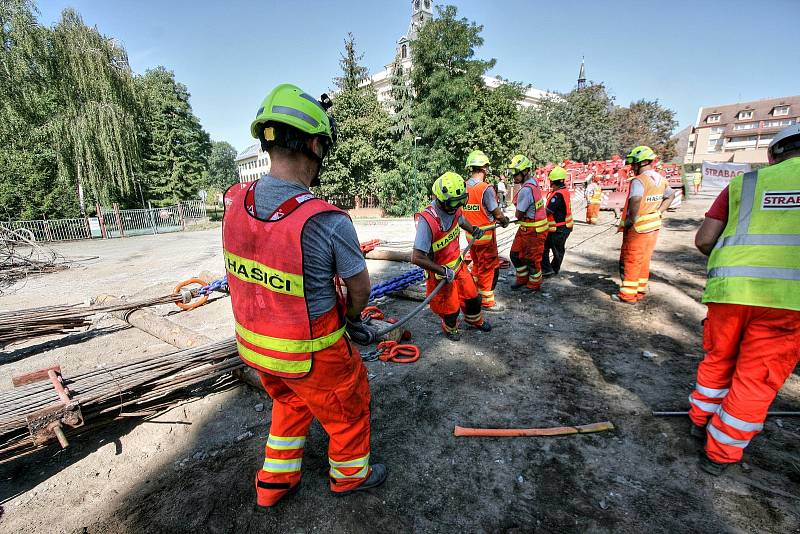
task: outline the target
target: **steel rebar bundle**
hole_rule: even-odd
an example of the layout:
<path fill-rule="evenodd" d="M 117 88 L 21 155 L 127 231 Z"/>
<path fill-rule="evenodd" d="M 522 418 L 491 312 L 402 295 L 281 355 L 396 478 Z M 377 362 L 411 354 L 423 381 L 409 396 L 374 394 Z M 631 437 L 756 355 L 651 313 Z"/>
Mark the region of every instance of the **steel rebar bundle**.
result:
<path fill-rule="evenodd" d="M 145 307 L 178 302 L 182 298 L 180 294 L 171 294 L 144 300 L 125 302 L 124 304 L 101 306 L 65 305 L 41 307 L 5 312 L 0 312 L 0 347 L 16 342 L 47 335 L 68 333 L 90 325 L 92 316 L 99 314 L 120 311 L 130 311 Z"/>
<path fill-rule="evenodd" d="M 151 417 L 182 401 L 234 387 L 237 382 L 231 375 L 231 371 L 244 365 L 238 357 L 235 340 L 231 338 L 222 341 L 152 357 L 97 368 L 68 377 L 63 376 L 63 384 L 69 390 L 72 400 L 79 403 L 85 425 L 77 428 L 64 427 L 67 437 L 76 436 L 124 417 Z M 35 444 L 28 428 L 27 416 L 60 402 L 50 381 L 41 381 L 0 393 L 0 463 L 8 462 L 56 442 L 41 446 Z"/>

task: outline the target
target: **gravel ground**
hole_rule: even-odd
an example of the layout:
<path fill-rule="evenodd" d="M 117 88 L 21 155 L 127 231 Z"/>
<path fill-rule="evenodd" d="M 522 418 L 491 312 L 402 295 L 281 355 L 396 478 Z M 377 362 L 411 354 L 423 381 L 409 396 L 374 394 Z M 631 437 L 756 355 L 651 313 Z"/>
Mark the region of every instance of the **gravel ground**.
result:
<path fill-rule="evenodd" d="M 497 296 L 507 309 L 490 315 L 495 328 L 490 334 L 468 330 L 459 344 L 442 337 L 435 318 L 428 310 L 409 322 L 423 359 L 411 366 L 368 362 L 374 399 L 372 457 L 388 465 L 391 475 L 384 488 L 341 499 L 328 493 L 326 475 L 326 436 L 315 422 L 307 442 L 302 491 L 273 509 L 256 509 L 252 476 L 260 465 L 270 417 L 270 399 L 247 385 L 180 406 L 149 422 L 125 421 L 83 438 L 64 451 L 52 449 L 0 467 L 0 532 L 657 532 L 800 532 L 800 425 L 796 419 L 770 420 L 745 453 L 746 464 L 714 479 L 696 468 L 700 447 L 688 435 L 687 419 L 655 419 L 649 411 L 685 409 L 701 350 L 703 307 L 699 302 L 704 282 L 704 259 L 692 246 L 694 232 L 712 198 L 701 194 L 669 216 L 652 264 L 652 296 L 636 306 L 617 305 L 608 297 L 616 289 L 620 236 L 611 229 L 612 215 L 604 211 L 598 228 L 576 223 L 561 276 L 548 280 L 539 295 L 511 293 L 506 272 Z M 33 278 L 0 299 L 0 310 L 79 302 L 101 293 L 147 297 L 169 292 L 176 282 L 205 270 L 222 271 L 219 229 L 63 245 L 58 250 L 69 256 L 100 256 L 68 271 Z M 105 317 L 88 332 L 10 347 L 0 354 L 0 390 L 10 389 L 10 375 L 60 362 L 66 375 L 104 362 L 119 361 L 174 350 L 161 341 Z M 615 424 L 614 432 L 552 438 L 455 438 L 453 426 L 536 427 L 581 424 L 608 420 Z M 232 324 L 228 299 L 220 299 L 186 314 L 163 306 L 156 312 L 217 340 L 230 335 Z M 412 240 L 414 224 L 409 220 L 357 222 L 360 239 Z M 800 410 L 800 378 L 794 373 L 780 393 L 775 409 Z M 369 261 L 373 282 L 407 270 L 402 264 Z M 392 315 L 403 315 L 416 303 L 391 299 L 381 306 Z"/>

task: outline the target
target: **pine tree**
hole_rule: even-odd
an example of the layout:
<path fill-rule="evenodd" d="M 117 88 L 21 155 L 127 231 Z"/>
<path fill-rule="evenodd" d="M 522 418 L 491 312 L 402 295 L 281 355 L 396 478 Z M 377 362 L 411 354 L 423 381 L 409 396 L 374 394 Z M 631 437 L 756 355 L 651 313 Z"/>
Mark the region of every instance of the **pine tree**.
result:
<path fill-rule="evenodd" d="M 148 71 L 136 79 L 144 115 L 145 133 L 143 141 L 144 167 L 144 187 L 147 196 L 160 204 L 168 204 L 196 197 L 207 167 L 211 146 L 209 135 L 205 132 L 192 111 L 186 86 L 176 81 L 173 73 L 162 66 Z"/>

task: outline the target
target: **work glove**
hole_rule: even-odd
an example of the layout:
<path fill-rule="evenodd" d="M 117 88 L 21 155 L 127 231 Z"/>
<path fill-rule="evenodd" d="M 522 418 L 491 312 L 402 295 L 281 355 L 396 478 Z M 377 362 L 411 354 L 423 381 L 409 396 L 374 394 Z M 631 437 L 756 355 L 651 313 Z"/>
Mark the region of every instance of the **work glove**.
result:
<path fill-rule="evenodd" d="M 485 231 L 481 228 L 475 225 L 470 233 L 472 234 L 474 240 L 477 240 L 481 238 L 485 233 Z"/>
<path fill-rule="evenodd" d="M 346 330 L 350 338 L 355 342 L 361 345 L 371 345 L 375 340 L 375 332 L 366 326 L 360 318 L 353 319 L 346 317 Z"/>
<path fill-rule="evenodd" d="M 443 276 L 447 283 L 452 283 L 455 279 L 456 274 L 454 270 L 450 268 L 445 266 L 445 268 L 444 266 L 445 272 Z"/>
<path fill-rule="evenodd" d="M 510 221 L 507 217 L 503 217 L 505 218 L 499 220 L 498 222 L 502 228 L 506 228 L 509 226 L 510 222 Z"/>

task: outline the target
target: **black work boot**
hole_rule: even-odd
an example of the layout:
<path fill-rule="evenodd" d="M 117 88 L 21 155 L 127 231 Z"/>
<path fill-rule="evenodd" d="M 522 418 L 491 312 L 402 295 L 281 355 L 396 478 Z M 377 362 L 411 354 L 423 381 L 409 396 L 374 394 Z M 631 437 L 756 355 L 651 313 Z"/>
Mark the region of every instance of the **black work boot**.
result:
<path fill-rule="evenodd" d="M 456 329 L 451 331 L 446 331 L 444 332 L 447 338 L 452 341 L 460 341 L 461 337 L 460 329 Z"/>
<path fill-rule="evenodd" d="M 484 319 L 482 323 L 479 325 L 468 323 L 470 327 L 471 327 L 484 332 L 490 332 L 492 329 L 491 325 L 488 320 Z"/>
<path fill-rule="evenodd" d="M 343 496 L 377 487 L 384 483 L 388 476 L 388 471 L 384 464 L 375 464 L 370 467 L 370 474 L 363 484 L 351 490 L 334 494 L 338 496 Z"/>
<path fill-rule="evenodd" d="M 729 463 L 718 463 L 711 460 L 706 456 L 703 456 L 699 462 L 699 467 L 705 472 L 714 476 L 718 476 L 722 475 L 727 468 L 733 464 Z"/>
<path fill-rule="evenodd" d="M 690 435 L 694 438 L 701 441 L 705 441 L 707 433 L 704 427 L 700 427 L 690 422 L 691 427 L 690 431 Z"/>

